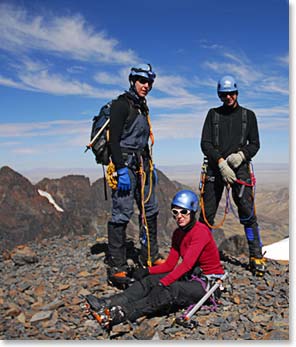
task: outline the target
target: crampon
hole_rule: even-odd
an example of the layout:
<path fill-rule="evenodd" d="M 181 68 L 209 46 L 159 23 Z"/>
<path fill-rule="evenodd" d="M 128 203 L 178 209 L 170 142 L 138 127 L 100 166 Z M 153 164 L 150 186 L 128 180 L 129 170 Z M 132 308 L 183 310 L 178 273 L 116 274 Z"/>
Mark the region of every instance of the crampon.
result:
<path fill-rule="evenodd" d="M 81 306 L 84 311 L 86 316 L 93 318 L 97 321 L 104 330 L 110 331 L 112 328 L 112 326 L 122 323 L 126 322 L 126 314 L 122 307 L 117 305 L 114 305 L 110 307 L 102 307 L 102 308 L 98 310 L 94 310 L 91 305 L 88 301 L 86 297 L 84 297 L 84 301 L 85 302 L 81 303 Z"/>
<path fill-rule="evenodd" d="M 103 329 L 108 330 L 110 329 L 111 317 L 109 308 L 106 307 L 99 310 L 98 312 L 92 309 L 86 298 L 84 296 L 84 300 L 80 305 L 80 306 L 83 310 L 85 314 L 88 318 L 94 319 L 100 324 Z"/>
<path fill-rule="evenodd" d="M 266 259 L 264 258 L 259 258 L 251 257 L 250 260 L 249 265 L 249 269 L 252 273 L 254 276 L 263 277 L 266 271 Z"/>

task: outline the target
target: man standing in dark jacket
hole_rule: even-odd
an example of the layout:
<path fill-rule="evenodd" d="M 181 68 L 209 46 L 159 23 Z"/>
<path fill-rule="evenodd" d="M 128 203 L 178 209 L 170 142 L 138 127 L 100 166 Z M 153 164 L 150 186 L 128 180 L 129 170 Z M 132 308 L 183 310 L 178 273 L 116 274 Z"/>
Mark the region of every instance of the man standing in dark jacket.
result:
<path fill-rule="evenodd" d="M 253 184 L 250 169 L 250 161 L 256 154 L 260 147 L 259 135 L 256 116 L 253 111 L 241 107 L 238 103 L 238 90 L 236 80 L 231 76 L 224 76 L 218 82 L 217 90 L 219 98 L 224 104 L 217 108 L 213 108 L 209 110 L 202 130 L 201 148 L 208 162 L 203 197 L 204 213 L 200 213 L 200 221 L 206 224 L 212 229 L 215 217 L 222 195 L 225 185 L 230 185 L 232 189 L 232 196 L 238 208 L 240 223 L 244 225 L 245 234 L 248 242 L 250 261 L 249 266 L 254 275 L 263 276 L 266 269 L 265 260 L 262 254 L 262 245 L 254 207 L 254 199 L 252 185 Z"/>
<path fill-rule="evenodd" d="M 157 264 L 160 260 L 158 251 L 157 236 L 157 225 L 158 205 L 155 192 L 155 185 L 157 181 L 157 174 L 153 165 L 148 143 L 152 133 L 146 97 L 152 88 L 154 80 L 156 76 L 150 64 L 142 64 L 132 68 L 129 75 L 130 89 L 113 101 L 110 113 L 110 145 L 111 157 L 117 176 L 117 187 L 112 188 L 112 217 L 108 224 L 108 256 L 107 260 L 108 266 L 107 271 L 109 283 L 119 287 L 123 287 L 129 284 L 131 279 L 129 275 L 126 256 L 126 229 L 134 211 L 134 199 L 140 211 L 139 221 L 140 225 L 141 250 L 140 260 L 143 265 Z"/>

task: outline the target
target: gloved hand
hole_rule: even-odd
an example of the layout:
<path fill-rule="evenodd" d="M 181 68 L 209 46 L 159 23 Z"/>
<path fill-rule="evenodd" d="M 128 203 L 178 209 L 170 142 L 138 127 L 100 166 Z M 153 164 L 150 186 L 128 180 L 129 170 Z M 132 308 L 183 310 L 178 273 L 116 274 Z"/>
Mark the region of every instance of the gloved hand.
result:
<path fill-rule="evenodd" d="M 133 276 L 132 277 L 137 280 L 140 280 L 145 277 L 149 275 L 149 269 L 147 268 L 142 268 L 142 267 L 137 269 L 133 272 Z"/>
<path fill-rule="evenodd" d="M 155 164 L 153 164 L 153 172 L 155 185 L 159 184 L 158 183 L 158 176 Z"/>
<path fill-rule="evenodd" d="M 131 183 L 130 178 L 128 173 L 128 169 L 129 168 L 125 167 L 118 170 L 117 169 L 118 181 L 117 190 L 120 191 L 126 192 L 130 190 L 131 188 Z"/>
<path fill-rule="evenodd" d="M 239 153 L 233 153 L 229 155 L 226 159 L 227 163 L 233 168 L 236 168 L 240 166 L 242 162 L 246 160 L 244 153 L 241 151 L 237 152 Z"/>
<path fill-rule="evenodd" d="M 235 182 L 237 178 L 233 170 L 228 165 L 226 160 L 224 160 L 219 163 L 218 164 L 220 171 L 221 174 L 223 179 L 226 183 L 230 183 L 231 184 Z"/>

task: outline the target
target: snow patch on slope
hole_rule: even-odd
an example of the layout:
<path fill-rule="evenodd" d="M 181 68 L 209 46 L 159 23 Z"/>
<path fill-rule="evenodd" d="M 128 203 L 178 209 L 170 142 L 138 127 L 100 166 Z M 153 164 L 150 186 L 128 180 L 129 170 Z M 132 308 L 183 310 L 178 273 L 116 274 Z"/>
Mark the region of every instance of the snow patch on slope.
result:
<path fill-rule="evenodd" d="M 38 193 L 42 196 L 48 199 L 49 203 L 50 203 L 55 207 L 57 211 L 62 212 L 64 212 L 64 210 L 57 204 L 56 203 L 52 196 L 47 192 L 43 191 L 39 189 L 38 188 Z"/>
<path fill-rule="evenodd" d="M 264 257 L 271 259 L 278 260 L 289 260 L 289 238 L 286 238 L 282 240 L 272 244 L 262 247 L 263 254 L 266 250 Z"/>

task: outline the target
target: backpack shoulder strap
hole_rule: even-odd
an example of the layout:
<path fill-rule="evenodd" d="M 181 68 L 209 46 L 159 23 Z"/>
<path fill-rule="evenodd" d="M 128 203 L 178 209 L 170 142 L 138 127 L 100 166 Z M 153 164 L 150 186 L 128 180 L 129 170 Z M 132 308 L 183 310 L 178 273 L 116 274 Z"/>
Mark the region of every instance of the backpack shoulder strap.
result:
<path fill-rule="evenodd" d="M 133 107 L 134 105 L 133 101 L 128 97 L 126 93 L 122 93 L 124 94 L 121 94 L 115 99 L 111 101 L 122 100 L 124 100 L 127 104 L 129 108 L 128 116 L 127 117 L 125 121 L 125 128 L 128 129 L 133 123 L 137 115 L 138 111 L 137 109 Z"/>
<path fill-rule="evenodd" d="M 219 126 L 220 114 L 214 110 L 212 117 L 213 136 L 214 147 L 218 147 L 219 143 Z"/>
<path fill-rule="evenodd" d="M 247 110 L 244 108 L 242 108 L 242 130 L 241 135 L 240 146 L 242 146 L 246 139 L 247 122 Z"/>

